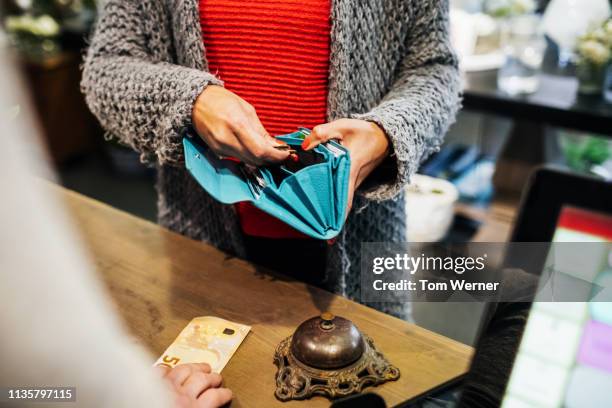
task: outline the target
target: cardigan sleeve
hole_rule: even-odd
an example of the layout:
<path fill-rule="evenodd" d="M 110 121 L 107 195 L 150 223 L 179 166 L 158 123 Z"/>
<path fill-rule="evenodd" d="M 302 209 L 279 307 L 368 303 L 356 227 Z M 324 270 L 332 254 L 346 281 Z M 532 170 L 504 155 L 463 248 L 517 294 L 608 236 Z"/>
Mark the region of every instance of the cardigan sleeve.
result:
<path fill-rule="evenodd" d="M 444 136 L 460 107 L 460 79 L 457 60 L 450 43 L 448 31 L 448 0 L 437 0 L 425 2 L 419 2 L 418 6 L 414 6 L 413 22 L 407 35 L 406 53 L 391 89 L 377 106 L 365 113 L 352 115 L 353 118 L 371 121 L 379 125 L 390 139 L 392 151 L 390 157 L 375 172 L 376 183 L 368 183 L 362 193 L 366 198 L 378 201 L 396 197 L 429 154 L 438 150 Z"/>
<path fill-rule="evenodd" d="M 177 165 L 184 161 L 181 140 L 182 130 L 191 123 L 192 106 L 198 96 L 208 84 L 222 85 L 221 81 L 208 72 L 164 62 L 159 54 L 172 51 L 172 41 L 167 31 L 159 27 L 165 25 L 163 17 L 154 13 L 164 13 L 160 6 L 152 7 L 150 1 L 122 0 L 110 0 L 106 4 L 97 23 L 84 63 L 81 87 L 89 107 L 106 131 L 139 152 L 143 161 Z M 162 51 L 149 49 L 146 44 L 152 40 L 157 41 L 161 40 L 167 49 Z M 151 15 L 145 15 L 146 9 L 156 11 Z M 160 33 L 165 34 L 168 38 L 159 38 Z"/>

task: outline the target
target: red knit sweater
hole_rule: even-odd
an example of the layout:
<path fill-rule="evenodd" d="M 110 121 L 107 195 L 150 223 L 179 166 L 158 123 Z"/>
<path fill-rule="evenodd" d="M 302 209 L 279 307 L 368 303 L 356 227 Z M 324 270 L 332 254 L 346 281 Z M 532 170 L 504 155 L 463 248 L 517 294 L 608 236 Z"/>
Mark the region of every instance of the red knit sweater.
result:
<path fill-rule="evenodd" d="M 201 27 L 210 72 L 217 74 L 225 83 L 226 87 L 253 105 L 262 123 L 270 134 L 277 135 L 295 131 L 299 126 L 310 127 L 326 122 L 329 51 L 330 19 L 330 0 L 200 0 L 199 5 Z M 273 238 L 292 238 L 305 236 L 279 220 L 246 203 L 238 203 L 237 209 L 244 234 Z"/>

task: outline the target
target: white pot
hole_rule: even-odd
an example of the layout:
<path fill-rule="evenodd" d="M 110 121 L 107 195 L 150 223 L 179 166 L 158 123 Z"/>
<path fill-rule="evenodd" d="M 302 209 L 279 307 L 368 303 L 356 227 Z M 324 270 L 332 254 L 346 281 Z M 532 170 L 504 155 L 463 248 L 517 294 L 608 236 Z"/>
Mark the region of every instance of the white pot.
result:
<path fill-rule="evenodd" d="M 454 205 L 459 196 L 457 188 L 451 183 L 442 179 L 417 174 L 412 177 L 412 183 L 406 187 L 406 199 L 407 235 L 409 242 L 436 242 L 445 236 L 452 222 L 454 215 Z"/>

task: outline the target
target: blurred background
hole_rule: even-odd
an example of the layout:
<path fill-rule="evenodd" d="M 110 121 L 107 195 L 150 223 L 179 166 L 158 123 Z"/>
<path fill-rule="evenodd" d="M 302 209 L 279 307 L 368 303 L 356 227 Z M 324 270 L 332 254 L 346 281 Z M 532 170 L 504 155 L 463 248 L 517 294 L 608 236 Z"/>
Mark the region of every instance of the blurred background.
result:
<path fill-rule="evenodd" d="M 464 84 L 464 106 L 439 153 L 427 160 L 406 191 L 410 241 L 507 241 L 522 191 L 534 166 L 549 163 L 612 180 L 612 77 L 610 67 L 612 59 L 612 24 L 609 0 L 451 0 L 451 36 L 459 55 Z M 16 55 L 52 159 L 64 186 L 150 220 L 156 220 L 155 169 L 140 164 L 136 153 L 118 144 L 111 135 L 106 135 L 89 112 L 79 88 L 81 61 L 101 0 L 2 0 L 0 13 L 2 28 L 0 46 L 11 48 Z M 451 304 L 436 304 L 414 309 L 419 324 L 469 344 L 473 342 L 476 328 L 471 326 L 474 303 L 458 308 Z M 440 314 L 454 318 L 440 319 Z"/>

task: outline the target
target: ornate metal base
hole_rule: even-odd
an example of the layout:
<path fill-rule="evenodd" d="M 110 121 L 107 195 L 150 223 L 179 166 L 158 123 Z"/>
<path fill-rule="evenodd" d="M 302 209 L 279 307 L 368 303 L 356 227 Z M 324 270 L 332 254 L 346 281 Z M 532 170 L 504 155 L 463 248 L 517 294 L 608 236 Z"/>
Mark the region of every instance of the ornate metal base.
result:
<path fill-rule="evenodd" d="M 283 340 L 276 349 L 274 362 L 278 369 L 276 377 L 276 388 L 275 395 L 277 399 L 283 401 L 307 399 L 315 395 L 322 395 L 332 399 L 342 397 L 361 392 L 366 386 L 375 386 L 391 380 L 397 380 L 400 375 L 399 369 L 391 365 L 375 347 L 372 339 L 363 334 L 365 342 L 365 350 L 362 356 L 354 363 L 346 367 L 334 370 L 324 370 L 306 366 L 294 357 L 290 351 L 291 336 Z"/>

